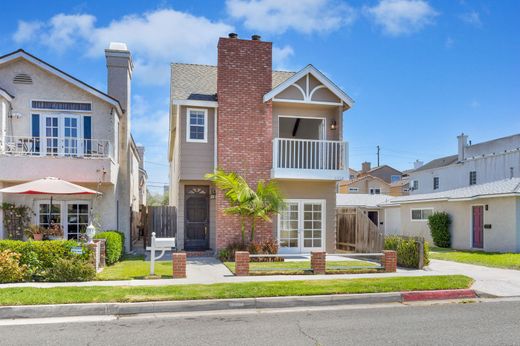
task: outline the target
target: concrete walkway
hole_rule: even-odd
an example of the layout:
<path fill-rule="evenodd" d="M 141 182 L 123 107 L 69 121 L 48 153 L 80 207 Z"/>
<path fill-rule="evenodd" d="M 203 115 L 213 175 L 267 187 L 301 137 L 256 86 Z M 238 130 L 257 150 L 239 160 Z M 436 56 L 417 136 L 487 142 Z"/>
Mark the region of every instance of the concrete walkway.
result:
<path fill-rule="evenodd" d="M 438 274 L 461 274 L 471 277 L 476 281 L 471 288 L 489 294 L 502 297 L 509 296 L 520 296 L 520 271 L 507 269 L 494 268 L 456 262 L 431 259 L 427 272 Z"/>
<path fill-rule="evenodd" d="M 344 274 L 326 275 L 289 275 L 255 276 L 239 277 L 235 276 L 216 258 L 188 258 L 187 265 L 187 278 L 183 279 L 136 280 L 112 281 L 101 281 L 56 283 L 45 282 L 37 283 L 23 283 L 1 284 L 0 288 L 19 287 L 38 287 L 42 288 L 55 287 L 86 286 L 160 286 L 182 284 L 202 284 L 225 283 L 250 282 L 273 281 L 314 280 L 333 279 L 379 278 L 385 277 L 408 276 L 420 276 L 443 275 L 443 273 L 430 272 L 422 270 L 408 270 L 400 269 L 395 273 Z"/>

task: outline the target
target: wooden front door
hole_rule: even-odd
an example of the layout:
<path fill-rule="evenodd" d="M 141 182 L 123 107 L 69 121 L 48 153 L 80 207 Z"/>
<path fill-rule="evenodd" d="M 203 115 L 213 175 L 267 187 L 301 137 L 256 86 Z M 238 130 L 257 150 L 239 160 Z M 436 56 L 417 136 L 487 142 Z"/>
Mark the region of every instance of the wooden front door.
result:
<path fill-rule="evenodd" d="M 185 237 L 184 246 L 185 250 L 190 250 L 199 251 L 209 249 L 209 186 L 191 186 L 185 186 L 185 218 L 184 231 Z"/>
<path fill-rule="evenodd" d="M 472 227 L 473 239 L 472 246 L 475 248 L 483 248 L 484 243 L 483 234 L 483 221 L 484 223 L 483 217 L 484 211 L 483 206 L 472 206 Z"/>

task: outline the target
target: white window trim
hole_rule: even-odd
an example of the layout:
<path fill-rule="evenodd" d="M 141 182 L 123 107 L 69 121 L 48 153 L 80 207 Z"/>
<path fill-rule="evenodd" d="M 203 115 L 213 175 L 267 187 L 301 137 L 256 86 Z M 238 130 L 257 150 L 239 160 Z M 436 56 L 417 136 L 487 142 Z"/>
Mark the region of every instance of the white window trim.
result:
<path fill-rule="evenodd" d="M 207 143 L 208 141 L 208 111 L 207 109 L 197 108 L 187 108 L 186 113 L 186 142 L 201 143 Z M 204 139 L 190 139 L 190 115 L 191 111 L 204 112 Z"/>
<path fill-rule="evenodd" d="M 420 210 L 431 210 L 433 215 L 434 209 L 433 207 L 427 207 L 425 208 L 411 208 L 410 211 L 410 218 L 411 222 L 426 222 L 428 221 L 427 217 L 426 219 L 413 219 L 413 211 Z"/>

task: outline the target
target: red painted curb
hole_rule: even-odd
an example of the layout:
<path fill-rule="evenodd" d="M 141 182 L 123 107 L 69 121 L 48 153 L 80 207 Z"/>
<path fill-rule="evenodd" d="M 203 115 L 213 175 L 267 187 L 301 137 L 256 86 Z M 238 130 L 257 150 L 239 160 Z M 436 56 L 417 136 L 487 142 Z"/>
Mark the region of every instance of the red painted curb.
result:
<path fill-rule="evenodd" d="M 428 291 L 406 292 L 401 293 L 403 302 L 435 300 L 454 299 L 477 298 L 475 291 L 470 289 L 456 289 L 454 290 L 448 290 Z"/>

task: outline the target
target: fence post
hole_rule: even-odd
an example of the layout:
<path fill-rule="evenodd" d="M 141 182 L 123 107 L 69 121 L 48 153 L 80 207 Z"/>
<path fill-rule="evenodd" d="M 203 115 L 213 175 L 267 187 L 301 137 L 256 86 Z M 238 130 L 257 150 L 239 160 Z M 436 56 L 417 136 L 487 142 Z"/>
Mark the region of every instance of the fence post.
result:
<path fill-rule="evenodd" d="M 248 276 L 249 274 L 249 262 L 250 264 L 249 252 L 245 251 L 236 251 L 235 254 L 235 275 L 238 276 Z"/>
<path fill-rule="evenodd" d="M 383 263 L 385 272 L 396 272 L 397 268 L 397 256 L 396 251 L 390 250 L 384 250 L 383 253 Z"/>
<path fill-rule="evenodd" d="M 326 252 L 311 252 L 311 267 L 315 275 L 321 275 L 325 274 L 326 270 Z"/>
<path fill-rule="evenodd" d="M 179 278 L 186 278 L 186 253 L 184 252 L 173 252 L 172 255 L 173 277 L 174 279 Z"/>

